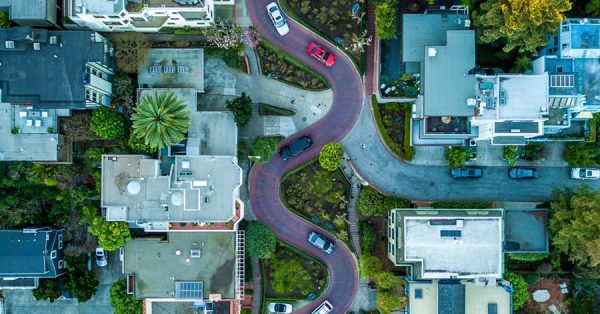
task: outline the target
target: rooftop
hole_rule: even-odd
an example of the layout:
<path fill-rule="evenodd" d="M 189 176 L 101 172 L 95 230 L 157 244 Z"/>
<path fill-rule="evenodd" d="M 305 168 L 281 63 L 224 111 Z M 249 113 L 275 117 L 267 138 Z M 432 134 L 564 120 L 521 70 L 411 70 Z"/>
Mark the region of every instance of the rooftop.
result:
<path fill-rule="evenodd" d="M 108 65 L 112 62 L 105 52 L 106 44 L 103 37 L 94 32 L 88 31 L 50 31 L 25 27 L 16 27 L 7 29 L 0 29 L 0 64 L 0 87 L 2 91 L 2 101 L 15 104 L 32 104 L 35 109 L 82 109 L 86 107 L 84 82 L 86 78 L 85 66 L 87 62 L 99 62 Z M 6 42 L 12 42 L 15 48 L 6 48 Z M 39 44 L 39 50 L 35 50 L 33 46 Z"/>
<path fill-rule="evenodd" d="M 469 278 L 475 276 L 490 276 L 500 278 L 502 273 L 502 217 L 478 217 L 437 215 L 439 216 L 404 216 L 403 231 L 404 260 L 408 262 L 419 262 L 423 263 L 421 278 L 441 278 L 462 277 Z"/>
<path fill-rule="evenodd" d="M 209 294 L 220 294 L 222 299 L 235 299 L 235 232 L 172 232 L 167 234 L 166 242 L 159 239 L 139 238 L 131 240 L 126 244 L 123 265 L 124 274 L 134 274 L 135 282 L 135 298 L 175 298 L 182 301 L 186 299 L 208 299 Z M 199 282 L 200 292 L 185 294 L 177 289 L 177 282 Z"/>
<path fill-rule="evenodd" d="M 570 49 L 600 49 L 600 19 L 590 19 L 586 18 L 584 19 L 570 19 L 566 20 L 561 23 L 561 30 L 566 30 L 570 35 Z"/>
<path fill-rule="evenodd" d="M 211 155 L 224 156 L 236 156 L 237 152 L 237 128 L 232 113 L 228 112 L 193 112 L 191 118 L 192 122 L 188 134 L 188 143 L 187 154 Z M 192 150 L 190 147 L 194 147 Z"/>
<path fill-rule="evenodd" d="M 199 48 L 187 48 L 183 49 L 169 48 L 157 48 L 148 50 L 144 63 L 139 67 L 138 76 L 138 85 L 147 88 L 180 88 L 185 87 L 190 88 L 194 88 L 199 92 L 204 92 L 204 56 L 203 49 Z"/>
<path fill-rule="evenodd" d="M 119 13 L 124 10 L 127 2 L 127 0 L 72 0 L 73 10 L 74 13 L 96 14 L 115 15 Z"/>
<path fill-rule="evenodd" d="M 18 275 L 26 277 L 47 277 L 51 278 L 56 277 L 59 271 L 52 262 L 50 255 L 52 250 L 56 250 L 57 235 L 56 230 L 45 229 L 41 230 L 31 229 L 25 229 L 21 230 L 0 230 L 0 244 L 3 248 L 0 252 L 0 276 L 5 277 L 17 276 Z M 62 259 L 62 252 L 58 257 Z"/>
<path fill-rule="evenodd" d="M 525 208 L 505 208 L 505 242 L 511 242 L 518 243 L 520 248 L 516 251 L 529 252 L 549 252 L 547 228 L 547 209 Z"/>
<path fill-rule="evenodd" d="M 541 119 L 541 107 L 548 108 L 548 76 L 544 74 L 541 75 L 499 75 L 499 84 L 498 89 L 501 94 L 504 89 L 505 97 L 505 105 L 500 104 L 496 107 L 499 114 L 499 119 Z"/>
<path fill-rule="evenodd" d="M 48 12 L 48 8 L 56 6 L 56 1 L 42 0 L 0 0 L 0 7 L 6 8 L 5 7 L 9 8 L 10 16 L 10 20 L 33 20 L 40 19 L 44 20 L 48 18 L 48 15 L 52 15 L 52 12 Z M 49 6 L 47 2 L 53 3 L 53 6 Z"/>

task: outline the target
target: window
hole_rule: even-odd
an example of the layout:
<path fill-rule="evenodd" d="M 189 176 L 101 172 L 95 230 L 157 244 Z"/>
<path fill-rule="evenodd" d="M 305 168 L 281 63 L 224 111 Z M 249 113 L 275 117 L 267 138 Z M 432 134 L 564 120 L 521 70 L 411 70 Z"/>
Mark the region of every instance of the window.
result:
<path fill-rule="evenodd" d="M 550 87 L 574 87 L 575 85 L 575 80 L 574 75 L 568 75 L 562 74 L 560 75 L 551 75 L 550 78 Z"/>
<path fill-rule="evenodd" d="M 87 100 L 91 100 L 92 98 L 91 99 L 91 94 L 90 90 L 86 89 L 85 92 L 85 99 Z"/>
<path fill-rule="evenodd" d="M 64 235 L 60 234 L 58 236 L 58 249 L 62 249 L 63 247 L 63 236 Z"/>
<path fill-rule="evenodd" d="M 51 257 L 52 259 L 56 258 L 57 254 L 57 252 L 58 251 L 55 250 L 51 251 Z"/>
<path fill-rule="evenodd" d="M 64 265 L 63 260 L 59 260 L 58 263 L 58 269 L 63 269 L 64 267 Z"/>
<path fill-rule="evenodd" d="M 423 293 L 422 289 L 415 289 L 415 298 L 418 299 L 422 299 L 423 295 Z"/>

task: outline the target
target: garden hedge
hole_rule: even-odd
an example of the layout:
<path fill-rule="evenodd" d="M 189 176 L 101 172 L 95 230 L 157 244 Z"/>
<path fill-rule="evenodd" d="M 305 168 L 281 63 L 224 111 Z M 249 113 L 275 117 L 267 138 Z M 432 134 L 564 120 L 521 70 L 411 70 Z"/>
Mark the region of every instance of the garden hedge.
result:
<path fill-rule="evenodd" d="M 379 111 L 379 105 L 376 96 L 372 96 L 372 102 L 373 110 L 377 126 L 382 137 L 387 147 L 395 154 L 399 157 L 403 159 L 408 161 L 412 160 L 414 153 L 414 148 L 410 144 L 410 137 L 411 131 L 410 129 L 411 111 L 409 106 L 403 109 L 404 111 L 405 117 L 403 145 L 405 147 L 398 147 L 394 142 L 386 131 L 383 122 L 381 115 Z"/>

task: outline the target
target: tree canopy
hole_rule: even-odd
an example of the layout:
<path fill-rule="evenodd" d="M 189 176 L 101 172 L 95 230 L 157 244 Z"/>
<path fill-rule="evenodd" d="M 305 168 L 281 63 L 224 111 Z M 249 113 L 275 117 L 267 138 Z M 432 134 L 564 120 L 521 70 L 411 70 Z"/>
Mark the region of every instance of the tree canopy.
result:
<path fill-rule="evenodd" d="M 471 149 L 460 146 L 461 147 L 450 147 L 445 150 L 444 154 L 448 165 L 451 168 L 463 167 L 469 159 L 471 153 Z"/>
<path fill-rule="evenodd" d="M 509 272 L 504 273 L 504 279 L 510 282 L 513 288 L 512 299 L 512 306 L 515 311 L 521 308 L 529 298 L 528 285 L 524 278 L 520 275 Z"/>
<path fill-rule="evenodd" d="M 115 110 L 104 107 L 102 107 L 93 111 L 92 117 L 90 123 L 90 129 L 98 136 L 102 138 L 109 139 L 116 139 L 124 137 L 126 127 L 125 122 L 125 118 Z"/>
<path fill-rule="evenodd" d="M 250 149 L 250 154 L 249 158 L 253 160 L 261 163 L 265 163 L 269 161 L 271 157 L 276 150 L 276 146 L 279 141 L 279 137 L 267 136 L 258 136 L 252 143 Z"/>
<path fill-rule="evenodd" d="M 343 161 L 343 157 L 344 151 L 342 145 L 336 142 L 332 142 L 323 146 L 319 154 L 319 162 L 322 168 L 330 171 L 334 171 L 338 170 L 341 165 Z"/>
<path fill-rule="evenodd" d="M 361 189 L 359 195 L 357 202 L 357 208 L 358 212 L 365 216 L 381 216 L 386 214 L 390 209 L 399 208 L 405 208 L 410 206 L 411 201 L 400 197 L 383 195 L 373 188 L 366 186 Z"/>
<path fill-rule="evenodd" d="M 274 291 L 281 294 L 286 293 L 291 293 L 298 289 L 302 294 L 306 295 L 310 293 L 314 288 L 311 283 L 311 275 L 298 260 L 282 259 L 281 260 L 274 257 L 270 260 L 271 266 L 274 269 L 270 275 L 271 279 L 271 285 Z"/>
<path fill-rule="evenodd" d="M 58 279 L 41 279 L 38 287 L 32 290 L 33 295 L 36 300 L 46 300 L 52 303 L 61 296 L 61 288 Z"/>
<path fill-rule="evenodd" d="M 136 299 L 131 295 L 127 294 L 126 287 L 126 280 L 119 280 L 112 285 L 110 289 L 110 302 L 116 314 L 141 314 L 143 311 L 142 305 L 142 301 Z"/>
<path fill-rule="evenodd" d="M 151 46 L 150 42 L 144 34 L 137 32 L 117 32 L 110 34 L 110 39 L 115 45 L 115 56 L 117 68 L 123 72 L 131 74 L 138 72 L 138 66 L 143 63 L 147 52 Z"/>
<path fill-rule="evenodd" d="M 479 9 L 473 13 L 478 40 L 484 43 L 502 43 L 504 52 L 509 52 L 515 49 L 523 53 L 536 53 L 536 49 L 547 44 L 548 40 L 548 34 L 556 34 L 560 22 L 565 18 L 563 13 L 571 9 L 571 4 L 569 0 L 491 0 L 482 2 Z"/>
<path fill-rule="evenodd" d="M 550 206 L 551 208 L 551 215 L 549 221 L 549 226 L 552 237 L 552 242 L 555 248 L 567 256 L 571 262 L 583 267 L 594 268 L 600 266 L 600 190 L 593 191 L 583 185 L 582 187 L 574 191 L 569 189 L 554 192 L 554 196 Z"/>
<path fill-rule="evenodd" d="M 108 251 L 114 251 L 123 246 L 131 239 L 131 235 L 128 226 L 127 222 L 119 222 L 107 221 L 101 217 L 94 217 L 90 226 L 90 231 L 94 236 L 98 237 L 99 245 L 101 247 Z"/>
<path fill-rule="evenodd" d="M 387 40 L 396 38 L 396 29 L 397 21 L 396 21 L 398 13 L 397 10 L 397 1 L 392 0 L 388 0 L 376 6 L 376 36 L 381 40 Z"/>
<path fill-rule="evenodd" d="M 252 99 L 243 92 L 242 94 L 232 100 L 226 101 L 226 108 L 233 113 L 234 117 L 234 121 L 235 121 L 238 127 L 242 127 L 246 125 L 250 120 L 252 116 Z"/>
<path fill-rule="evenodd" d="M 271 257 L 275 251 L 277 243 L 277 239 L 275 235 L 269 227 L 262 223 L 258 222 L 250 222 L 248 225 L 245 236 L 246 240 L 246 247 L 247 251 L 250 256 L 255 257 L 262 259 L 267 259 Z"/>

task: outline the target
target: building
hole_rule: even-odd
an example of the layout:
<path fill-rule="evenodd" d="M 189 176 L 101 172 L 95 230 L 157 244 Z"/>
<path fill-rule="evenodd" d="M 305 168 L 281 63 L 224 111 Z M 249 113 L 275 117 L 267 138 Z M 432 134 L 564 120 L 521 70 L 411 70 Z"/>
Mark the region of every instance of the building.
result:
<path fill-rule="evenodd" d="M 505 207 L 504 211 L 505 231 L 505 239 L 504 252 L 509 253 L 549 253 L 548 218 L 548 209 L 540 208 Z"/>
<path fill-rule="evenodd" d="M 56 278 L 66 272 L 66 264 L 63 259 L 64 255 L 63 251 L 64 247 L 63 242 L 63 231 L 46 227 L 44 228 L 27 228 L 20 230 L 0 230 L 0 244 L 3 248 L 0 254 L 0 288 L 5 289 L 32 289 L 37 287 L 40 279 Z"/>
<path fill-rule="evenodd" d="M 22 26 L 57 26 L 57 0 L 0 0 L 0 9 L 8 11 L 10 20 Z"/>
<path fill-rule="evenodd" d="M 146 311 L 150 313 L 172 313 L 192 308 L 203 309 L 210 309 L 214 306 L 213 302 L 238 304 L 244 297 L 243 285 L 244 275 L 244 243 L 243 232 L 168 232 L 165 238 L 135 238 L 125 245 L 123 257 L 123 271 L 127 276 L 127 292 L 139 299 L 144 299 Z"/>
<path fill-rule="evenodd" d="M 234 0 L 65 0 L 65 15 L 78 26 L 92 30 L 104 32 L 121 31 L 154 32 L 158 32 L 163 28 L 196 28 L 212 26 L 217 19 L 217 14 L 219 7 L 224 6 L 231 10 Z"/>
<path fill-rule="evenodd" d="M 187 48 L 183 49 L 171 48 L 157 48 L 155 49 L 150 49 L 146 55 L 144 62 L 139 68 L 138 73 L 138 84 L 142 89 L 153 88 L 195 88 L 197 92 L 204 92 L 204 50 L 201 48 Z"/>

